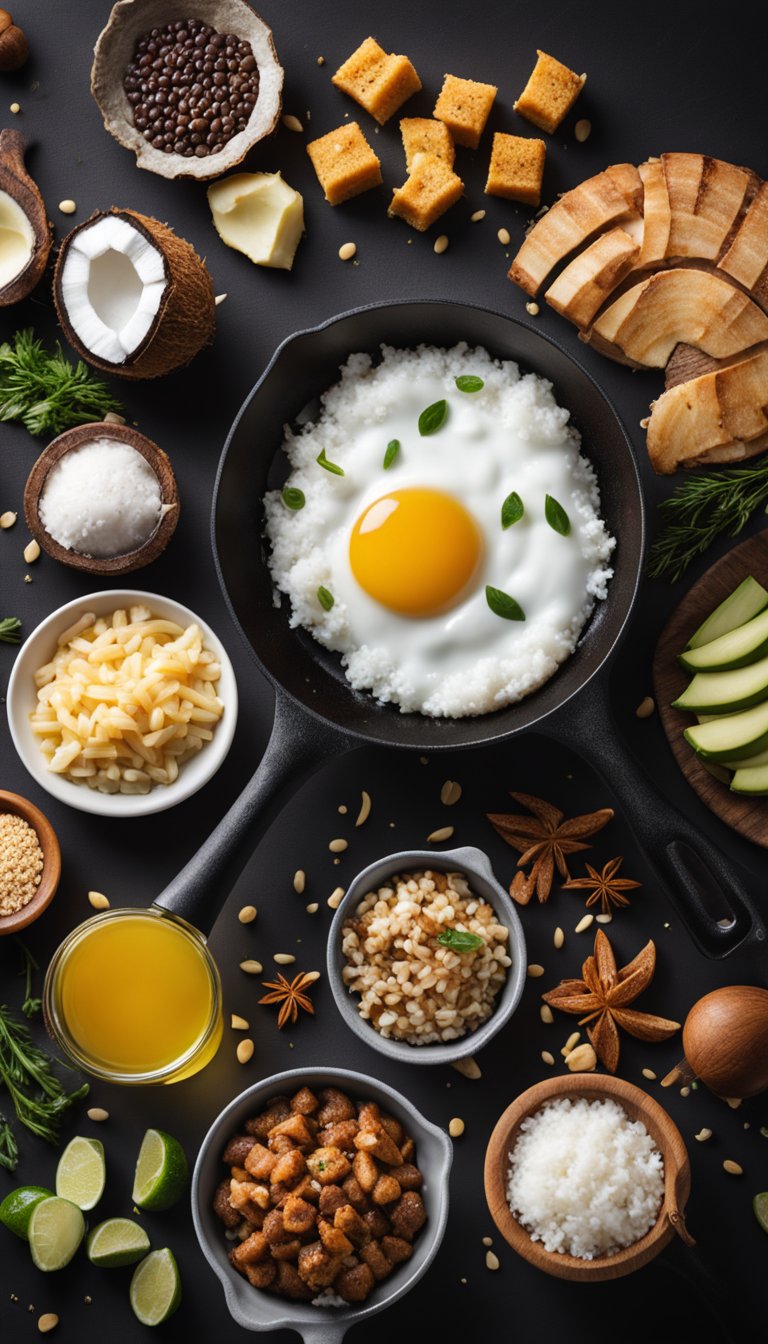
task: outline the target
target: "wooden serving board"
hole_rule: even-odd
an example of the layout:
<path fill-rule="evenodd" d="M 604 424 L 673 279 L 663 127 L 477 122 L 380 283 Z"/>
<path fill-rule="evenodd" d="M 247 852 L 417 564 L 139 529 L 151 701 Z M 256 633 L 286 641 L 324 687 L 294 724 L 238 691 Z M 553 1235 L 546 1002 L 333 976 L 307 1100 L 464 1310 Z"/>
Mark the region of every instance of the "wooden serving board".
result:
<path fill-rule="evenodd" d="M 768 797 L 751 798 L 733 793 L 707 770 L 683 737 L 683 730 L 694 721 L 692 716 L 673 709 L 670 704 L 682 692 L 691 675 L 677 662 L 677 656 L 685 647 L 690 637 L 710 612 L 749 574 L 768 587 L 768 527 L 730 551 L 713 565 L 687 593 L 677 607 L 660 636 L 653 659 L 653 676 L 656 702 L 663 727 L 678 764 L 687 780 L 707 807 L 730 827 L 756 844 L 768 848 Z"/>

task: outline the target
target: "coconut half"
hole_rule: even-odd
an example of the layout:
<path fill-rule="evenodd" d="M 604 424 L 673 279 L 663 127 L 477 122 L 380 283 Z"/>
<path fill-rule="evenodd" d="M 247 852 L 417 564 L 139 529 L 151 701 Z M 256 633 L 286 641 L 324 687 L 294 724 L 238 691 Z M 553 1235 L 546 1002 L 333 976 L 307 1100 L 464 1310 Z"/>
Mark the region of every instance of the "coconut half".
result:
<path fill-rule="evenodd" d="M 24 138 L 18 131 L 5 129 L 0 134 L 0 306 L 5 307 L 23 300 L 37 284 L 43 275 L 51 248 L 51 230 L 43 200 L 38 187 L 26 171 L 24 163 Z"/>
<path fill-rule="evenodd" d="M 97 40 L 91 74 L 91 90 L 101 112 L 106 130 L 121 144 L 135 153 L 138 166 L 168 178 L 188 177 L 205 180 L 217 177 L 241 162 L 252 146 L 276 129 L 280 118 L 284 72 L 278 61 L 271 30 L 244 0 L 166 0 L 119 0 L 112 10 L 107 24 Z M 190 18 L 199 18 L 221 33 L 231 33 L 250 43 L 259 73 L 258 96 L 248 124 L 217 153 L 200 159 L 162 151 L 153 147 L 133 124 L 133 110 L 125 94 L 123 79 L 139 38 L 151 28 Z"/>
<path fill-rule="evenodd" d="M 192 246 L 161 222 L 127 210 L 114 209 L 107 213 L 98 212 L 71 232 L 61 246 L 54 274 L 54 298 L 59 320 L 70 344 L 85 360 L 106 372 L 135 379 L 159 377 L 188 363 L 213 337 L 215 326 L 215 304 L 210 274 Z"/>

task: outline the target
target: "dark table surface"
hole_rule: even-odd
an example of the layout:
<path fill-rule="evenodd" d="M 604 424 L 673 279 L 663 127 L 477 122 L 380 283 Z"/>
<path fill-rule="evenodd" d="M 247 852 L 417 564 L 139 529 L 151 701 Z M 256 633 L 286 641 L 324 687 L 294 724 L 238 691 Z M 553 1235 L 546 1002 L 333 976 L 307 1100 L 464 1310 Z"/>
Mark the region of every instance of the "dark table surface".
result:
<path fill-rule="evenodd" d="M 329 761 L 290 798 L 225 903 L 210 942 L 224 981 L 225 1007 L 250 1019 L 257 1044 L 252 1064 L 238 1066 L 229 1027 L 215 1063 L 189 1081 L 167 1089 L 125 1090 L 93 1084 L 90 1101 L 110 1110 L 109 1122 L 97 1129 L 80 1111 L 63 1132 L 97 1134 L 106 1143 L 109 1184 L 97 1217 L 129 1213 L 134 1152 L 147 1125 L 164 1127 L 181 1138 L 191 1158 L 220 1107 L 249 1083 L 290 1066 L 342 1064 L 372 1073 L 403 1090 L 437 1124 L 464 1117 L 451 1178 L 452 1217 L 437 1262 L 411 1295 L 348 1337 L 376 1341 L 453 1328 L 487 1339 L 510 1327 L 584 1344 L 604 1329 L 625 1339 L 692 1334 L 703 1340 L 762 1338 L 767 1243 L 750 1210 L 753 1193 L 768 1186 L 765 1098 L 732 1110 L 701 1087 L 686 1098 L 645 1083 L 667 1106 L 689 1146 L 694 1178 L 688 1220 L 708 1275 L 703 1288 L 690 1278 L 694 1261 L 670 1252 L 633 1278 L 583 1288 L 543 1277 L 493 1236 L 502 1270 L 487 1271 L 481 1238 L 493 1232 L 483 1196 L 482 1166 L 487 1137 L 506 1103 L 548 1072 L 539 1052 L 559 1049 L 573 1021 L 544 1026 L 538 1017 L 539 989 L 577 971 L 592 939 L 571 934 L 583 907 L 573 894 L 555 891 L 548 906 L 523 910 L 530 959 L 546 966 L 546 981 L 530 982 L 514 1020 L 481 1055 L 482 1080 L 469 1082 L 450 1069 L 397 1068 L 345 1031 L 323 980 L 315 989 L 316 1017 L 278 1034 L 271 1010 L 257 1007 L 258 986 L 237 969 L 241 958 L 294 949 L 297 969 L 323 969 L 329 892 L 383 852 L 422 844 L 433 827 L 452 822 L 456 841 L 485 847 L 502 882 L 512 878 L 515 856 L 491 830 L 483 814 L 507 809 L 509 788 L 540 794 L 572 813 L 612 803 L 603 782 L 563 748 L 532 735 L 508 745 L 427 760 L 367 747 Z M 0 784 L 32 799 L 48 814 L 61 840 L 64 872 L 56 901 L 25 939 L 43 966 L 63 935 L 89 913 L 87 890 L 103 890 L 114 905 L 147 905 L 182 865 L 241 790 L 267 742 L 273 697 L 229 618 L 218 587 L 208 539 L 212 484 L 226 428 L 278 343 L 292 332 L 359 304 L 385 299 L 448 297 L 494 307 L 551 334 L 580 357 L 618 406 L 634 444 L 651 505 L 672 489 L 649 471 L 639 422 L 661 383 L 655 375 L 634 375 L 579 346 L 574 330 L 545 309 L 534 320 L 505 278 L 508 252 L 495 237 L 504 224 L 517 245 L 529 212 L 482 193 L 490 134 L 477 155 L 461 152 L 467 197 L 426 238 L 385 217 L 386 191 L 372 192 L 334 211 L 323 202 L 299 136 L 284 129 L 250 156 L 249 168 L 281 171 L 305 195 L 306 231 L 292 274 L 259 269 L 223 246 L 212 228 L 203 185 L 168 182 L 135 168 L 133 158 L 106 134 L 87 87 L 91 48 L 110 11 L 106 0 L 16 0 L 13 13 L 28 33 L 33 54 L 24 72 L 0 78 L 0 124 L 21 128 L 30 141 L 28 159 L 61 239 L 68 227 L 56 203 L 72 196 L 80 220 L 96 207 L 129 206 L 167 221 L 206 257 L 221 304 L 215 343 L 186 371 L 154 383 L 121 386 L 132 419 L 171 454 L 182 497 L 181 523 L 167 554 L 133 579 L 135 586 L 179 597 L 213 624 L 234 658 L 242 704 L 235 744 L 216 780 L 174 812 L 122 824 L 71 810 L 37 789 L 16 758 L 4 720 L 0 726 Z M 762 106 L 763 52 L 726 21 L 714 34 L 698 7 L 652 2 L 632 11 L 611 3 L 479 4 L 335 1 L 332 6 L 264 0 L 286 75 L 284 107 L 318 135 L 357 112 L 330 84 L 330 74 L 369 31 L 414 60 L 425 85 L 406 113 L 429 115 L 445 69 L 500 86 L 489 128 L 533 133 L 511 110 L 540 45 L 590 77 L 575 113 L 548 143 L 544 200 L 618 159 L 636 163 L 665 150 L 698 150 L 767 172 Z M 682 1019 L 695 997 L 722 984 L 758 980 L 765 971 L 739 953 L 719 964 L 698 954 L 632 833 L 632 816 L 617 815 L 588 856 L 602 862 L 623 853 L 626 872 L 644 884 L 610 931 L 620 957 L 628 960 L 651 935 L 660 953 L 654 984 L 640 1005 Z M 611 681 L 617 751 L 630 747 L 666 797 L 746 869 L 754 898 L 764 900 L 766 853 L 732 834 L 702 806 L 677 771 L 657 720 L 637 721 L 634 708 L 650 690 L 650 663 L 657 634 L 685 587 L 646 583 Z M 57 1311 L 61 1340 L 144 1338 L 127 1302 L 128 1271 L 97 1271 L 81 1253 L 66 1271 L 45 1277 L 33 1268 L 24 1245 L 3 1231 L 0 1258 L 0 1338 L 32 1339 L 40 1312 Z M 184 1303 L 162 1336 L 235 1340 L 240 1334 L 198 1249 L 186 1202 L 165 1215 L 145 1216 L 153 1246 L 171 1245 L 184 1277 Z M 103 586 L 42 558 L 25 586 L 22 524 L 0 537 L 0 608 L 23 617 L 26 632 L 57 605 Z M 21 428 L 2 426 L 0 509 L 21 509 L 24 481 L 40 447 Z M 22 1158 L 15 1177 L 0 1171 L 0 1197 L 18 1183 L 53 1183 L 57 1153 L 20 1131 Z M 680 1055 L 679 1040 L 652 1047 L 624 1038 L 620 1074 L 640 1084 L 645 1065 L 662 1075 Z M 54 323 L 47 278 L 28 302 L 0 315 L 2 337 L 27 324 L 52 338 Z M 378 133 L 361 111 L 390 187 L 403 178 L 396 120 Z M 19 1005 L 18 949 L 8 939 L 0 949 L 1 997 Z M 732 1308 L 740 1303 L 747 1323 L 721 1330 L 711 1292 L 717 1274 Z M 464 796 L 449 815 L 438 802 L 445 778 L 461 781 Z M 359 832 L 353 825 L 362 788 L 372 793 L 373 815 Z M 255 925 L 240 926 L 236 911 L 247 901 L 260 907 Z M 589 117 L 594 130 L 585 145 L 573 138 L 576 117 Z M 327 843 L 335 834 L 349 836 L 350 846 L 336 864 Z M 340 263 L 337 247 L 351 239 L 359 246 L 355 265 Z M 309 874 L 305 898 L 296 896 L 290 878 L 299 865 Z M 1 646 L 0 687 L 5 686 L 15 653 Z M 554 952 L 551 934 L 558 923 L 568 931 L 564 951 Z M 435 256 L 432 237 L 445 230 L 449 252 Z M 725 1157 L 742 1163 L 741 1179 L 723 1173 Z M 692 1141 L 702 1125 L 714 1131 L 709 1144 Z M 314 919 L 303 910 L 310 898 L 321 902 Z M 468 215 L 482 206 L 487 218 L 473 226 Z"/>

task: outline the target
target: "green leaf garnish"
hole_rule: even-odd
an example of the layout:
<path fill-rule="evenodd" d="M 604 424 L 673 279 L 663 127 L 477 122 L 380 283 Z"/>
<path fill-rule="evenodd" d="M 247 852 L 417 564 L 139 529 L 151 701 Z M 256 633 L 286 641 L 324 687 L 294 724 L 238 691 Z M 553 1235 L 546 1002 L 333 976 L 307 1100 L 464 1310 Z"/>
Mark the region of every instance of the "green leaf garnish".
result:
<path fill-rule="evenodd" d="M 473 933 L 452 928 L 446 928 L 441 931 L 437 938 L 437 942 L 459 953 L 473 952 L 483 945 L 484 941 L 482 937 Z"/>
<path fill-rule="evenodd" d="M 317 596 L 318 600 L 325 611 L 329 612 L 334 605 L 335 599 L 328 589 L 320 585 L 317 591 Z"/>
<path fill-rule="evenodd" d="M 56 435 L 75 425 L 102 421 L 107 413 L 123 413 L 125 409 L 102 380 L 81 361 L 74 365 L 65 358 L 57 342 L 51 353 L 36 337 L 32 328 L 17 331 L 11 340 L 0 344 L 0 422 L 20 421 L 32 435 L 47 433 Z"/>
<path fill-rule="evenodd" d="M 420 435 L 425 436 L 431 435 L 441 428 L 447 418 L 448 410 L 447 402 L 443 399 L 436 402 L 426 408 L 419 417 L 418 428 Z"/>
<path fill-rule="evenodd" d="M 501 514 L 501 526 L 505 530 L 522 519 L 524 515 L 524 506 L 520 496 L 517 492 L 512 492 L 507 497 L 502 505 Z"/>
<path fill-rule="evenodd" d="M 281 495 L 283 502 L 287 508 L 293 511 L 300 511 L 305 505 L 306 501 L 304 493 L 299 488 L 286 486 L 282 490 Z"/>
<path fill-rule="evenodd" d="M 16 617 L 8 617 L 0 620 L 0 641 L 12 644 L 20 644 L 21 636 L 19 632 L 21 628 L 21 620 Z"/>
<path fill-rule="evenodd" d="M 455 378 L 455 384 L 458 390 L 465 393 L 475 393 L 481 390 L 484 386 L 484 380 L 477 376 L 473 375 L 462 375 Z"/>
<path fill-rule="evenodd" d="M 495 614 L 504 619 L 522 621 L 526 619 L 525 614 L 517 601 L 503 590 L 490 586 L 486 586 L 485 592 L 488 605 Z"/>
<path fill-rule="evenodd" d="M 328 460 L 323 449 L 318 456 L 316 460 L 319 465 L 331 473 L 343 477 L 345 473 L 343 469 L 338 465 Z"/>
<path fill-rule="evenodd" d="M 568 536 L 571 530 L 571 525 L 569 517 L 562 505 L 553 497 L 547 494 L 545 498 L 545 514 L 546 520 L 552 529 L 562 536 Z"/>
<path fill-rule="evenodd" d="M 383 466 L 384 470 L 388 470 L 393 464 L 400 450 L 401 445 L 399 440 L 393 439 L 388 443 L 383 462 Z"/>

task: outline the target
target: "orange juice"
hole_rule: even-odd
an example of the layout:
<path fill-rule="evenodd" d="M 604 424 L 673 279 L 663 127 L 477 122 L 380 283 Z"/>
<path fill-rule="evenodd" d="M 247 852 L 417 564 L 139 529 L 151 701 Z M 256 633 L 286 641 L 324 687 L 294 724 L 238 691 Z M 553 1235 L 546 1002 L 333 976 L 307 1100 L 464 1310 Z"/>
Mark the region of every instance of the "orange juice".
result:
<path fill-rule="evenodd" d="M 74 930 L 55 955 L 46 980 L 46 1012 L 55 1036 L 82 1067 L 117 1082 L 173 1081 L 197 1071 L 214 1055 L 222 1033 L 219 975 L 200 935 L 184 922 L 152 910 L 122 910 L 104 912 Z"/>

